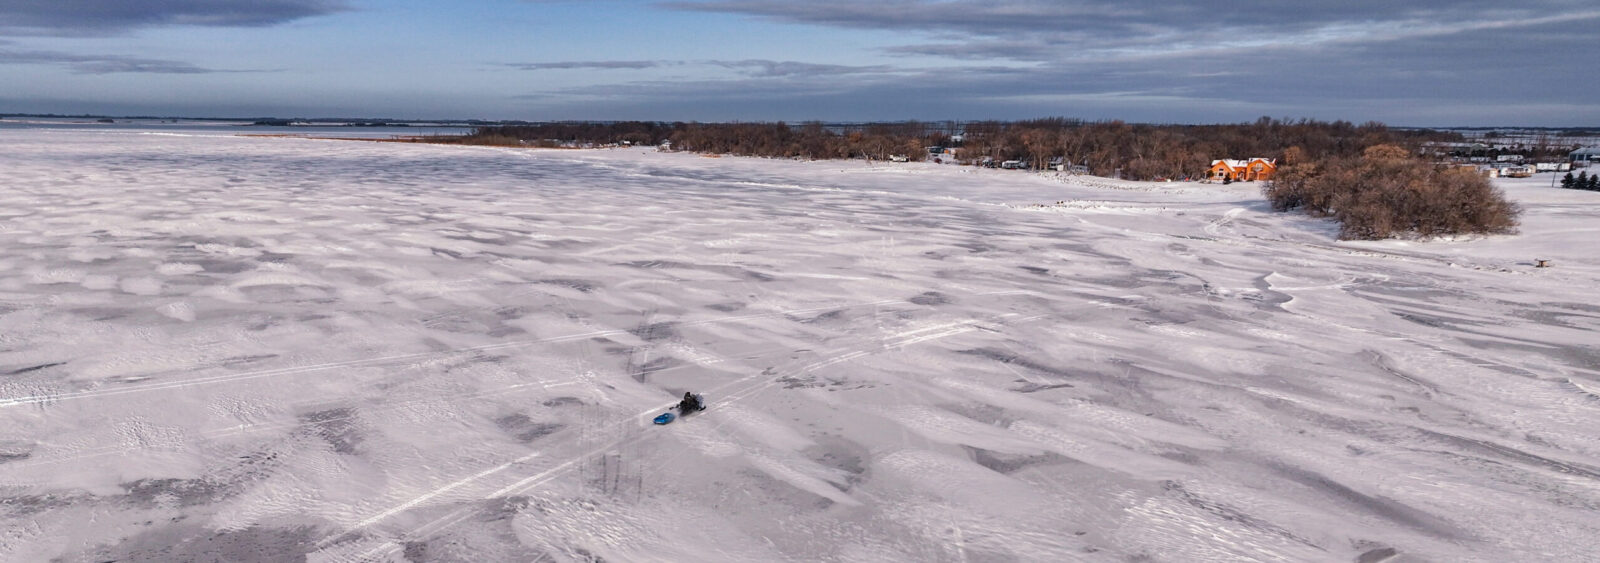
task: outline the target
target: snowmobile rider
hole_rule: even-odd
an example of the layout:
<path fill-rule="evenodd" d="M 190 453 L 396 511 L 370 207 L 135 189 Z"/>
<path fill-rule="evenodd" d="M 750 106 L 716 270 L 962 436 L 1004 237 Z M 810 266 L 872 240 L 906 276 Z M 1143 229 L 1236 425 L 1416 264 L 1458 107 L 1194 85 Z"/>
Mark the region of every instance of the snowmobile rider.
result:
<path fill-rule="evenodd" d="M 679 405 L 679 409 L 681 413 L 686 414 L 705 409 L 703 402 L 699 397 L 691 392 L 686 392 L 682 400 Z"/>

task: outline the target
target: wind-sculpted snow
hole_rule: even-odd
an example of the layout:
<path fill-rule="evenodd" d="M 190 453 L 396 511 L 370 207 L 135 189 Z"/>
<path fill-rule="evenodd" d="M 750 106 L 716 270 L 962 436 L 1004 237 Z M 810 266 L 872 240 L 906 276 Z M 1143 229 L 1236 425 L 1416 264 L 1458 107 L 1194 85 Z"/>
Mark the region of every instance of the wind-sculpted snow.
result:
<path fill-rule="evenodd" d="M 1599 287 L 1600 196 L 1544 187 L 1547 177 L 1501 184 L 1528 208 L 1522 235 L 1458 241 L 1336 243 L 1326 222 L 1268 212 L 1253 186 L 1118 182 L 953 167 L 718 158 L 640 150 L 542 151 L 105 131 L 0 130 L 0 560 L 625 561 L 1174 561 L 1587 560 L 1600 550 L 1600 307 L 1589 303 Z M 649 423 L 686 391 L 704 392 L 712 408 L 664 427 Z"/>

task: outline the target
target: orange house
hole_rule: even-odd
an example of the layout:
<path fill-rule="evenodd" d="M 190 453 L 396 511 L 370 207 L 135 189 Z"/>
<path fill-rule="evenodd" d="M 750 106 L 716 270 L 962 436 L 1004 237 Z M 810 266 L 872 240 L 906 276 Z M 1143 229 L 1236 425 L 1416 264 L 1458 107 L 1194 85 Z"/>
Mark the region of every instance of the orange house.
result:
<path fill-rule="evenodd" d="M 1260 157 L 1243 160 L 1227 159 L 1213 161 L 1211 166 L 1208 170 L 1206 176 L 1211 179 L 1220 181 L 1226 179 L 1238 181 L 1270 180 L 1276 169 L 1276 159 L 1258 158 Z"/>

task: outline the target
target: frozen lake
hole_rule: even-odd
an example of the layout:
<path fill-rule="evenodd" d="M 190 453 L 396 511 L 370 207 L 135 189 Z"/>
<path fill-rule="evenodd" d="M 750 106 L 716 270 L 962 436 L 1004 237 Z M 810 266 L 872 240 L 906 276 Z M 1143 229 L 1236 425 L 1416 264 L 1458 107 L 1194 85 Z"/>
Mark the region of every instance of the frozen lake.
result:
<path fill-rule="evenodd" d="M 1498 182 L 1527 209 L 1521 235 L 1462 241 L 1337 243 L 1327 222 L 1268 211 L 1255 186 L 1139 183 L 929 165 L 715 158 L 648 151 L 529 151 L 126 130 L 0 130 L 0 560 L 461 561 L 1309 561 L 1592 560 L 1600 541 L 1600 253 L 1600 193 L 1550 189 L 1548 176 Z M 688 390 L 705 393 L 711 409 L 664 427 L 648 422 Z"/>

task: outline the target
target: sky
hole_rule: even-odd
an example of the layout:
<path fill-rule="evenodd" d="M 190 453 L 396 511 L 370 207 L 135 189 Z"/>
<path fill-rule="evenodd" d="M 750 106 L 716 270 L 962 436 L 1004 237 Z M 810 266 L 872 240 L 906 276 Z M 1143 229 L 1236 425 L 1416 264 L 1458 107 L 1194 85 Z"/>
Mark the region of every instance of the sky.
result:
<path fill-rule="evenodd" d="M 1347 0 L 1339 1 L 1207 0 L 588 0 L 0 0 L 0 112 L 211 117 L 357 117 L 409 119 L 823 121 L 1020 119 L 1055 116 L 1165 123 L 1230 123 L 1269 117 L 1379 121 L 1400 126 L 1600 126 L 1600 4 L 1592 0 Z"/>

